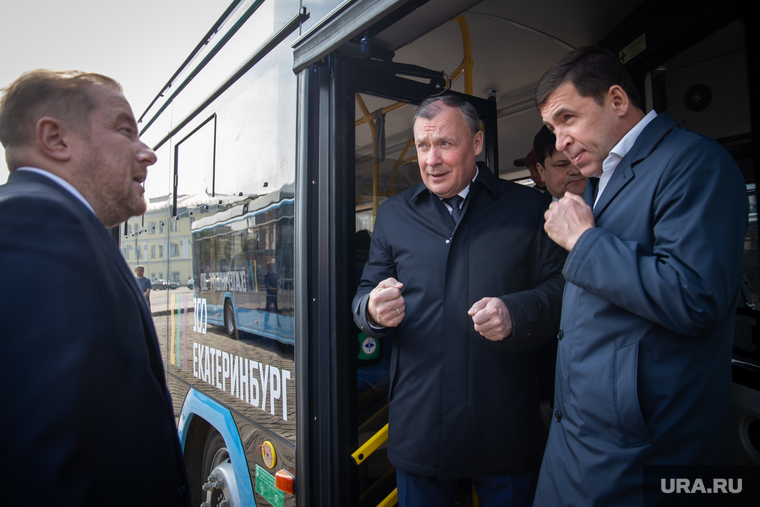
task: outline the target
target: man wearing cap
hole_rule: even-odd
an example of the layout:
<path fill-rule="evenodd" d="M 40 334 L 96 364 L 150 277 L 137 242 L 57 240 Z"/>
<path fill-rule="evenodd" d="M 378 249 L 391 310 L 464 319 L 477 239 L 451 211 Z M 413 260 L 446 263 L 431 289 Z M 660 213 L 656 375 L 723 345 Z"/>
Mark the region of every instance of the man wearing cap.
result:
<path fill-rule="evenodd" d="M 529 170 L 530 176 L 534 183 L 536 189 L 543 193 L 546 189 L 546 186 L 538 172 L 537 167 L 537 157 L 533 148 L 532 148 L 524 158 L 516 159 L 513 162 L 516 167 L 525 167 Z"/>

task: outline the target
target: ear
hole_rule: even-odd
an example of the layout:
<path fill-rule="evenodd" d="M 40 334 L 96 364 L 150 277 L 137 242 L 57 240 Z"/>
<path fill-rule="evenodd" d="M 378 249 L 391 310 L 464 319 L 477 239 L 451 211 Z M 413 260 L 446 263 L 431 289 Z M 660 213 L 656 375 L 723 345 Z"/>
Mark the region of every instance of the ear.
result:
<path fill-rule="evenodd" d="M 476 156 L 480 154 L 483 148 L 483 131 L 479 130 L 475 135 L 473 140 L 473 144 Z"/>
<path fill-rule="evenodd" d="M 616 115 L 622 117 L 626 114 L 630 106 L 630 102 L 627 93 L 618 85 L 612 85 L 608 91 L 607 98 Z"/>
<path fill-rule="evenodd" d="M 546 183 L 545 170 L 543 166 L 539 161 L 538 163 L 537 161 L 536 168 L 541 178 L 542 182 Z"/>
<path fill-rule="evenodd" d="M 60 120 L 52 117 L 43 117 L 36 123 L 36 140 L 39 150 L 46 156 L 55 160 L 63 162 L 69 160 L 72 155 L 69 143 L 69 135 L 71 128 Z"/>

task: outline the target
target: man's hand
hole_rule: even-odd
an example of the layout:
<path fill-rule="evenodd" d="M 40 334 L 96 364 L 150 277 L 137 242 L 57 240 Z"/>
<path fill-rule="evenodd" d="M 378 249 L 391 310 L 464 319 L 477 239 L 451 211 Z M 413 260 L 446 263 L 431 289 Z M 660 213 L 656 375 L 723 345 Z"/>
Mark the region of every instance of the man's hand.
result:
<path fill-rule="evenodd" d="M 545 213 L 545 221 L 544 228 L 550 238 L 563 248 L 569 251 L 573 248 L 579 237 L 588 229 L 595 227 L 595 223 L 592 210 L 580 196 L 568 192 L 557 202 L 553 202 Z"/>
<path fill-rule="evenodd" d="M 477 302 L 469 309 L 468 313 L 472 318 L 475 325 L 474 329 L 490 341 L 499 341 L 503 339 L 512 332 L 512 322 L 511 317 L 504 303 L 499 298 L 486 297 Z"/>
<path fill-rule="evenodd" d="M 367 309 L 372 324 L 378 325 L 382 327 L 395 327 L 400 324 L 404 317 L 405 307 L 404 299 L 401 295 L 401 290 L 404 285 L 392 277 L 383 281 L 374 288 L 370 293 Z"/>

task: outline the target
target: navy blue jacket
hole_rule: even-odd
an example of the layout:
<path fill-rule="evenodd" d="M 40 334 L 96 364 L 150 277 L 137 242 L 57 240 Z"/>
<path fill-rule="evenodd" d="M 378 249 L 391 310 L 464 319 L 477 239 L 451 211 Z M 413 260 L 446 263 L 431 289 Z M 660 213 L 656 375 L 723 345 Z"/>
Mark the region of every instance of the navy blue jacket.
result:
<path fill-rule="evenodd" d="M 111 236 L 90 210 L 51 179 L 29 172 L 11 172 L 7 185 L 0 186 L 0 279 L 4 280 L 0 300 L 3 316 L 0 349 L 5 364 L 0 370 L 3 412 L 0 422 L 0 483 L 5 490 L 24 491 L 24 504 L 44 506 L 78 506 L 191 505 L 186 473 L 153 321 L 143 296 Z"/>
<path fill-rule="evenodd" d="M 393 333 L 389 427 L 389 458 L 394 465 L 408 472 L 448 479 L 484 475 L 500 475 L 524 472 L 539 465 L 543 445 L 539 410 L 538 362 L 537 346 L 556 332 L 563 281 L 561 277 L 562 251 L 544 234 L 542 196 L 535 190 L 497 178 L 483 165 L 463 206 L 463 215 L 456 227 L 444 204 L 421 183 L 382 204 L 375 223 L 369 256 L 352 308 L 357 326 L 378 337 L 368 325 L 365 312 L 369 292 L 384 279 L 392 276 L 404 284 L 405 318 Z M 483 297 L 500 297 L 510 312 L 514 327 L 510 337 L 495 343 L 477 333 L 467 310 Z"/>
<path fill-rule="evenodd" d="M 734 314 L 740 285 L 742 250 L 747 223 L 748 199 L 741 172 L 729 154 L 714 141 L 678 127 L 672 117 L 664 112 L 647 125 L 617 168 L 594 209 L 596 227 L 585 232 L 568 255 L 563 272 L 566 279 L 555 384 L 555 412 L 541 469 L 535 503 L 539 506 L 642 506 L 642 465 L 702 465 L 730 463 L 731 365 Z M 585 198 L 590 204 L 593 188 L 587 184 Z"/>

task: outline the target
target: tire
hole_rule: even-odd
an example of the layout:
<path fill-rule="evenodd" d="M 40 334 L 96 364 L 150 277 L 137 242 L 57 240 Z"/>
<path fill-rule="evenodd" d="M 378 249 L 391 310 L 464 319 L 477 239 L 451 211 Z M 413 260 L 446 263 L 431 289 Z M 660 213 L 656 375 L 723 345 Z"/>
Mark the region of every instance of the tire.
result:
<path fill-rule="evenodd" d="M 209 476 L 214 469 L 229 458 L 229 454 L 222 436 L 215 428 L 209 427 L 204 448 L 202 463 L 202 476 L 204 484 L 207 481 Z M 221 501 L 225 499 L 223 492 L 215 489 L 211 494 L 211 505 L 218 505 Z M 201 493 L 201 498 L 207 498 L 207 494 L 204 489 Z"/>
<path fill-rule="evenodd" d="M 226 333 L 230 336 L 236 336 L 236 330 L 237 332 L 235 317 L 234 309 L 230 300 L 225 301 L 224 318 L 224 325 Z"/>

